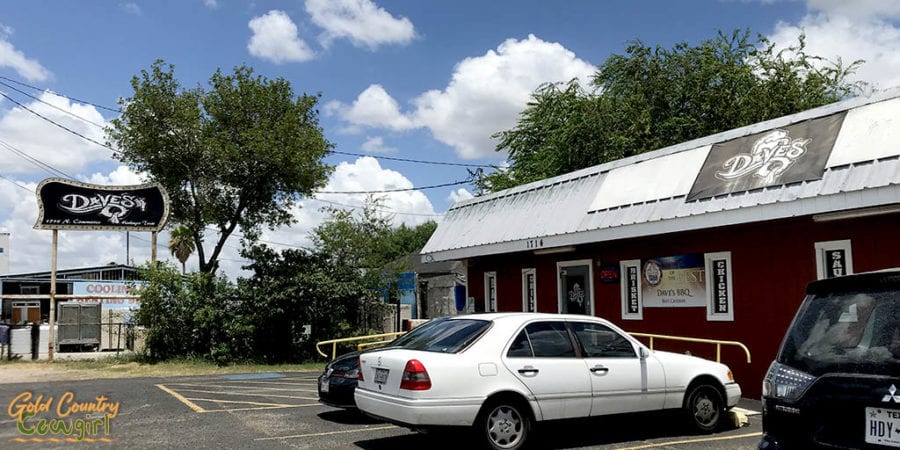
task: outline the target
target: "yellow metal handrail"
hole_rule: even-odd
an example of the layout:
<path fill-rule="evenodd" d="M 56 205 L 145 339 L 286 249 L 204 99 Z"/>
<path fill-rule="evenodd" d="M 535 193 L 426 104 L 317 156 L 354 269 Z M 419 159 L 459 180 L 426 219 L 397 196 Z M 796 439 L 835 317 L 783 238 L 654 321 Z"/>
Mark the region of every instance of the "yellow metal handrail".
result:
<path fill-rule="evenodd" d="M 319 346 L 330 344 L 332 345 L 332 352 L 331 359 L 336 358 L 337 346 L 338 343 L 350 342 L 390 337 L 391 338 L 395 338 L 400 335 L 405 334 L 405 332 L 394 332 L 390 333 L 386 333 L 364 336 L 352 337 L 321 341 L 316 344 L 316 351 L 322 356 L 327 358 L 329 356 L 321 350 Z M 376 343 L 382 343 L 387 341 L 382 340 Z"/>
<path fill-rule="evenodd" d="M 735 341 L 716 340 L 712 339 L 695 338 L 643 333 L 628 333 L 631 335 L 637 337 L 644 337 L 649 338 L 649 349 L 654 349 L 654 338 L 673 340 L 688 342 L 707 343 L 716 345 L 716 361 L 721 363 L 721 346 L 726 345 L 737 346 L 744 350 L 747 358 L 747 363 L 751 363 L 751 355 L 749 349 L 742 343 Z"/>

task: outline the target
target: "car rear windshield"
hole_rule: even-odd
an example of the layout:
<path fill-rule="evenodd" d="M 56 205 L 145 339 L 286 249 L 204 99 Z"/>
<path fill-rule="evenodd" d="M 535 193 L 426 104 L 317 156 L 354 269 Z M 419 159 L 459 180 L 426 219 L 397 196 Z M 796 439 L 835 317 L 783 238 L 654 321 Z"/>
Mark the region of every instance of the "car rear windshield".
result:
<path fill-rule="evenodd" d="M 893 290 L 871 290 L 825 294 L 807 297 L 785 341 L 778 361 L 816 376 L 834 372 L 880 375 L 895 375 L 900 372 L 900 292 Z"/>
<path fill-rule="evenodd" d="M 449 353 L 457 353 L 465 348 L 483 334 L 490 325 L 490 321 L 469 319 L 441 320 L 436 319 L 418 327 L 389 344 L 390 348 L 401 348 L 434 352 Z"/>

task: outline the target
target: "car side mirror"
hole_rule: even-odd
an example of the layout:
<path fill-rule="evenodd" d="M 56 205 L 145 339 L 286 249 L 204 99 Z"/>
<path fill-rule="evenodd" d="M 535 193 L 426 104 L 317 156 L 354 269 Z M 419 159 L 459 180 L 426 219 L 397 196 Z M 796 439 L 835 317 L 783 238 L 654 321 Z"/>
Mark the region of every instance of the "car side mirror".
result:
<path fill-rule="evenodd" d="M 645 360 L 646 358 L 650 356 L 650 350 L 647 348 L 642 346 L 640 347 L 639 348 L 639 355 L 641 360 Z"/>

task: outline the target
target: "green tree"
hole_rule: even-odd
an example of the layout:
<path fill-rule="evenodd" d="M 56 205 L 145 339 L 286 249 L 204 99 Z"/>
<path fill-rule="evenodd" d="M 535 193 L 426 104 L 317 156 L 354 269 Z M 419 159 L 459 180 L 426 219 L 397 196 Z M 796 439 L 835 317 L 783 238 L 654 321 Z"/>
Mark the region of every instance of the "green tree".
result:
<path fill-rule="evenodd" d="M 369 273 L 377 273 L 408 254 L 420 251 L 436 228 L 436 223 L 430 221 L 412 228 L 402 223 L 399 227 L 392 227 L 392 216 L 383 214 L 382 198 L 369 198 L 361 213 L 337 208 L 328 208 L 331 217 L 313 231 L 312 240 L 317 250 L 336 267 L 341 267 L 349 271 L 361 271 Z M 404 270 L 409 268 L 394 265 L 395 270 Z"/>
<path fill-rule="evenodd" d="M 749 31 L 735 31 L 729 35 L 720 32 L 717 37 L 694 46 L 682 42 L 670 48 L 650 47 L 639 41 L 630 42 L 624 55 L 614 54 L 601 64 L 593 77 L 590 89 L 586 89 L 577 82 L 546 84 L 538 88 L 514 128 L 494 134 L 499 140 L 497 151 L 508 151 L 509 168 L 486 175 L 478 185 L 483 190 L 496 191 L 751 124 L 828 104 L 860 92 L 865 84 L 849 82 L 848 78 L 863 61 L 856 61 L 846 66 L 839 60 L 833 62 L 805 52 L 805 37 L 800 35 L 796 44 L 778 52 L 774 44 L 762 37 L 752 40 Z"/>
<path fill-rule="evenodd" d="M 150 180 L 158 182 L 167 190 L 171 203 L 171 219 L 189 229 L 199 256 L 199 272 L 214 273 L 218 265 L 218 258 L 227 239 L 240 227 L 246 243 L 256 242 L 264 226 L 272 228 L 293 223 L 291 208 L 302 196 L 307 196 L 323 186 L 332 168 L 322 162 L 332 146 L 324 137 L 318 123 L 317 96 L 295 94 L 289 83 L 283 79 L 270 80 L 254 74 L 248 66 L 236 67 L 230 75 L 218 70 L 210 77 L 208 91 L 202 88 L 184 89 L 175 78 L 174 67 L 159 60 L 131 80 L 133 96 L 119 101 L 123 112 L 106 132 L 109 142 L 118 148 L 117 158 L 136 171 L 147 173 Z M 204 244 L 208 230 L 215 232 L 210 251 Z"/>
<path fill-rule="evenodd" d="M 182 266 L 182 274 L 186 274 L 186 261 L 195 250 L 195 243 L 193 239 L 193 235 L 187 227 L 179 225 L 172 230 L 170 234 L 169 247 L 170 253 L 178 259 Z"/>

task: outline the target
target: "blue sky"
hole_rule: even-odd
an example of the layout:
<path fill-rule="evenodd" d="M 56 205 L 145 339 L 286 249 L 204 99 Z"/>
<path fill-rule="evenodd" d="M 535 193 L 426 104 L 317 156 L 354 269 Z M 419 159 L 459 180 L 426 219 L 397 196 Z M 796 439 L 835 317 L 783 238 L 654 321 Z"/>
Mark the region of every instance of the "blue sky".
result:
<path fill-rule="evenodd" d="M 50 232 L 32 230 L 38 210 L 33 191 L 39 180 L 55 175 L 34 163 L 34 159 L 83 181 L 105 184 L 136 184 L 141 177 L 120 166 L 109 151 L 41 119 L 15 102 L 92 139 L 103 141 L 102 125 L 116 116 L 117 99 L 131 95 L 130 79 L 159 58 L 174 65 L 177 78 L 185 86 L 205 85 L 212 73 L 246 63 L 263 77 L 288 79 L 297 93 L 321 94 L 320 124 L 337 151 L 368 156 L 332 155 L 326 161 L 338 167 L 325 190 L 360 191 L 424 187 L 466 180 L 466 167 L 402 162 L 390 158 L 502 166 L 506 155 L 496 152 L 490 134 L 510 128 L 539 83 L 589 77 L 597 65 L 635 39 L 668 47 L 679 41 L 694 43 L 715 36 L 717 30 L 749 29 L 785 46 L 794 43 L 801 30 L 807 34 L 809 52 L 834 59 L 867 61 L 857 76 L 882 89 L 900 84 L 900 2 L 890 0 L 726 1 L 572 1 L 266 0 L 248 2 L 219 0 L 85 1 L 74 2 L 34 0 L 0 2 L 0 82 L 0 127 L 0 232 L 10 232 L 10 273 L 49 270 Z M 454 201 L 471 197 L 472 186 L 462 185 L 385 195 L 384 204 L 396 222 L 415 224 L 439 218 Z M 61 232 L 59 264 L 63 268 L 126 262 L 124 233 Z M 325 217 L 319 210 L 327 201 L 360 206 L 365 195 L 322 194 L 297 208 L 298 225 L 265 233 L 264 239 L 277 247 L 309 245 L 308 232 Z M 136 265 L 149 259 L 149 234 L 132 234 L 127 252 Z M 236 240 L 227 247 L 221 266 L 231 277 L 241 272 Z M 160 235 L 158 256 L 169 259 L 166 232 Z"/>

